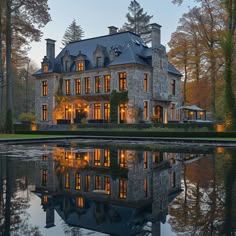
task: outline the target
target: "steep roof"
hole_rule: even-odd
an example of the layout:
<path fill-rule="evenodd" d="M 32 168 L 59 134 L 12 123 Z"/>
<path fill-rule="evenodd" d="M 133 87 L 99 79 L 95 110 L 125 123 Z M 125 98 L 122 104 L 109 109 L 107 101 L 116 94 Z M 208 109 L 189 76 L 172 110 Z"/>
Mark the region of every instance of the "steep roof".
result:
<path fill-rule="evenodd" d="M 86 55 L 86 59 L 87 63 L 86 65 L 86 69 L 91 69 L 96 68 L 94 57 L 94 53 L 98 46 L 104 49 L 106 55 L 107 55 L 104 66 L 107 67 L 116 65 L 133 64 L 138 64 L 146 66 L 151 66 L 150 61 L 152 53 L 152 49 L 147 46 L 142 39 L 138 35 L 128 31 L 126 32 L 121 32 L 93 38 L 72 42 L 65 46 L 59 54 L 55 58 L 53 71 L 59 73 L 63 72 L 62 63 L 62 59 L 65 54 L 69 54 L 72 58 L 76 58 L 80 54 Z M 173 65 L 169 64 L 168 67 L 168 72 L 181 76 L 181 74 Z M 34 74 L 40 74 L 43 72 L 40 70 Z M 112 57 L 111 56 L 112 53 L 119 53 Z M 73 70 L 75 70 L 75 66 L 72 66 Z"/>

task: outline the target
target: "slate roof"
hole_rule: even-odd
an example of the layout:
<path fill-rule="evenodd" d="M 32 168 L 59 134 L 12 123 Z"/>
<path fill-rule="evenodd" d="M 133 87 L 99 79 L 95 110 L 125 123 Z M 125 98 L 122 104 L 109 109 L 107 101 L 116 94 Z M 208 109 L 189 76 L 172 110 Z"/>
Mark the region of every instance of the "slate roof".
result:
<path fill-rule="evenodd" d="M 138 64 L 146 66 L 151 66 L 151 57 L 152 49 L 147 46 L 141 38 L 137 35 L 131 32 L 123 32 L 92 38 L 69 43 L 56 57 L 55 59 L 53 71 L 59 73 L 63 72 L 62 63 L 62 59 L 66 52 L 73 58 L 77 57 L 79 53 L 86 55 L 87 59 L 86 70 L 97 68 L 94 64 L 94 53 L 98 45 L 104 47 L 108 56 L 112 50 L 120 51 L 120 55 L 116 57 L 112 60 L 107 59 L 104 66 L 106 67 L 118 65 L 131 64 Z M 168 67 L 168 71 L 176 75 L 181 76 L 181 74 L 173 65 L 169 64 Z M 40 74 L 43 72 L 40 70 L 35 73 L 35 75 Z M 72 71 L 75 71 L 75 66 L 76 65 L 72 66 Z"/>

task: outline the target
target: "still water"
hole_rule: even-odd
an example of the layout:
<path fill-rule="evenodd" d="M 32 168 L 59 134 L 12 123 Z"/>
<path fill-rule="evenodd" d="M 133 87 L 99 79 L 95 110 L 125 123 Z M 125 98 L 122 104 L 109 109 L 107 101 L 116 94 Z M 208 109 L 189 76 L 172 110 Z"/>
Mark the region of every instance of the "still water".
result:
<path fill-rule="evenodd" d="M 43 144 L 0 146 L 0 235 L 23 236 L 59 236 L 92 235 L 96 236 L 115 235 L 165 236 L 184 235 L 236 235 L 236 149 L 232 148 L 183 146 L 177 147 L 162 145 L 137 146 L 117 145 L 80 145 L 79 141 L 69 145 Z"/>

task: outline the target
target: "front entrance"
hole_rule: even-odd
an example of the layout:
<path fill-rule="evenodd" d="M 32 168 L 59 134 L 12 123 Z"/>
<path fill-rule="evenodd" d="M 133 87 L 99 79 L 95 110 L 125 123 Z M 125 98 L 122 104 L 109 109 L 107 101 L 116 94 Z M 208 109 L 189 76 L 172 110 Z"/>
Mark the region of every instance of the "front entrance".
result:
<path fill-rule="evenodd" d="M 75 108 L 75 112 L 74 123 L 81 123 L 81 120 L 86 118 L 87 116 L 87 112 L 85 108 Z"/>
<path fill-rule="evenodd" d="M 156 122 L 161 123 L 163 123 L 163 107 L 159 105 L 157 105 L 154 110 L 155 116 L 155 118 Z"/>

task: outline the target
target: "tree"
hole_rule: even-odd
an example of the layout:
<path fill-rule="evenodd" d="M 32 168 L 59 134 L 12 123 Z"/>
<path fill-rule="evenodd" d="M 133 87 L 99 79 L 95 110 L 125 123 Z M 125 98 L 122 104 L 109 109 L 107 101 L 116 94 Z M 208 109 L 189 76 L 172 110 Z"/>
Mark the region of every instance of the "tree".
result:
<path fill-rule="evenodd" d="M 120 30 L 121 31 L 129 31 L 133 32 L 137 34 L 147 43 L 151 41 L 151 30 L 150 21 L 153 16 L 147 14 L 147 12 L 144 13 L 143 10 L 140 5 L 136 0 L 134 0 L 130 2 L 130 6 L 128 8 L 129 12 L 126 15 L 127 20 L 128 22 L 124 24 Z"/>
<path fill-rule="evenodd" d="M 11 72 L 12 68 L 12 39 L 14 39 L 16 43 L 17 39 L 24 39 L 24 43 L 27 43 L 27 39 L 34 40 L 39 40 L 41 36 L 40 28 L 42 27 L 50 21 L 50 16 L 48 12 L 49 9 L 47 4 L 47 0 L 38 1 L 34 0 L 8 0 L 6 7 L 6 72 L 7 94 L 6 116 L 5 131 L 12 134 L 13 130 L 13 84 Z M 19 28 L 16 28 L 17 22 L 22 23 Z M 21 33 L 21 37 L 16 37 L 20 35 Z M 14 32 L 14 38 L 13 34 Z"/>
<path fill-rule="evenodd" d="M 62 44 L 65 46 L 66 45 L 70 42 L 77 41 L 81 40 L 84 36 L 84 32 L 81 26 L 77 24 L 75 19 L 74 19 L 71 24 L 70 24 L 66 30 L 62 40 Z"/>
<path fill-rule="evenodd" d="M 224 70 L 225 92 L 224 96 L 225 100 L 224 104 L 225 110 L 225 125 L 227 129 L 232 130 L 236 130 L 236 112 L 235 101 L 234 86 L 235 77 L 234 72 L 235 52 L 236 38 L 235 40 L 236 24 L 236 0 L 218 0 L 217 3 L 221 4 L 222 8 L 223 6 L 225 10 L 224 20 L 225 19 L 224 29 L 224 33 L 221 39 L 221 47 L 223 52 L 224 62 Z M 177 4 L 181 4 L 184 0 L 172 0 L 173 3 Z M 203 3 L 207 0 L 196 0 L 199 2 Z"/>

